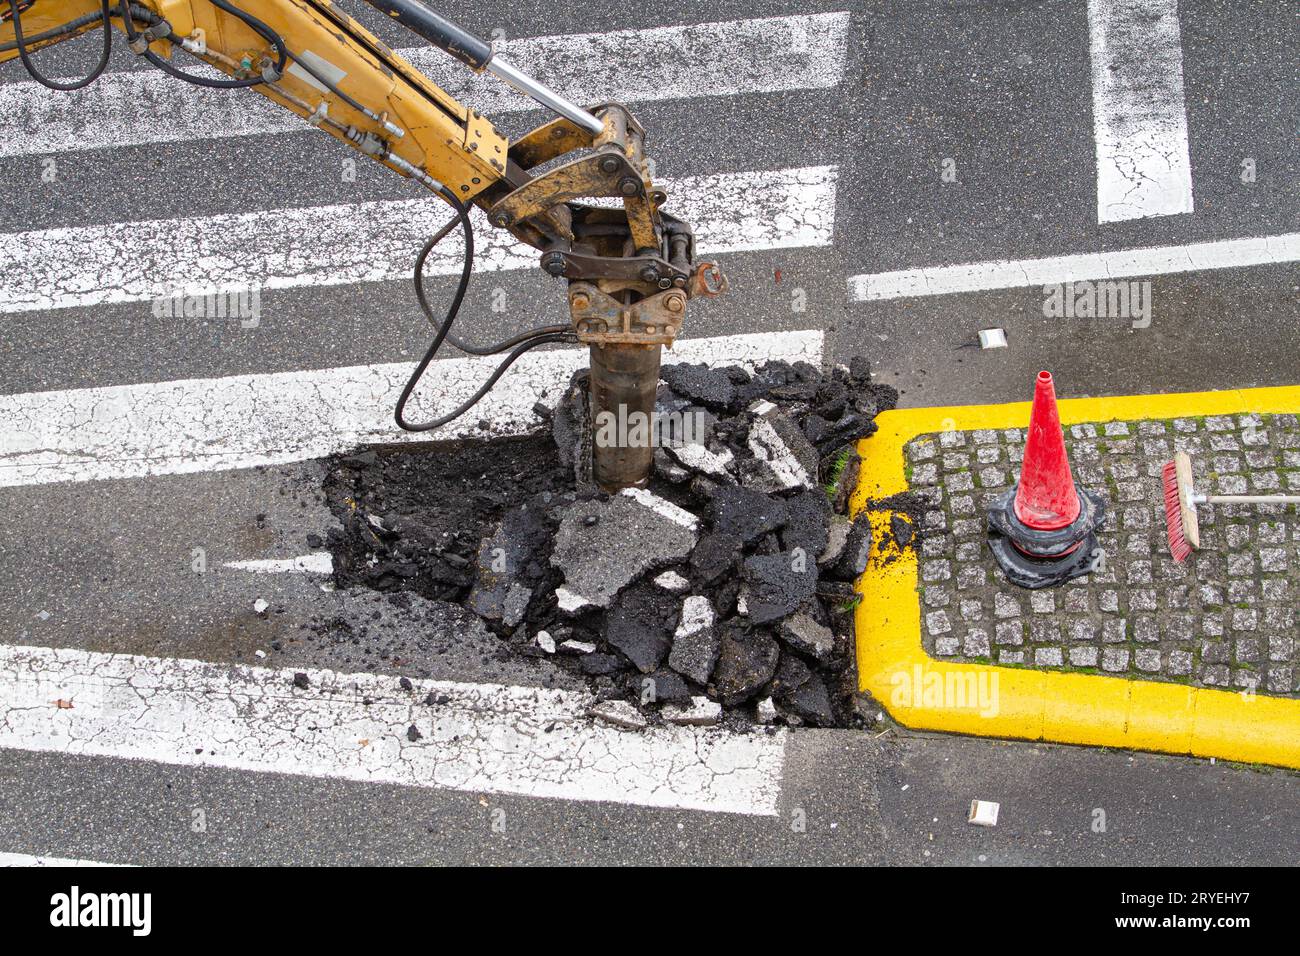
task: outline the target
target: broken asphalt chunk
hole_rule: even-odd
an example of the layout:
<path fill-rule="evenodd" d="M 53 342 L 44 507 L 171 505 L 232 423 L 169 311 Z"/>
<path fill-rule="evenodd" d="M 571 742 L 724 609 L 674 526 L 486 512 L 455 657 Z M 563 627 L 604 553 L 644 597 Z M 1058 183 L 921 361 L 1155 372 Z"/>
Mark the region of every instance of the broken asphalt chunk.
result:
<path fill-rule="evenodd" d="M 743 595 L 746 615 L 754 625 L 778 620 L 794 612 L 814 597 L 818 578 L 815 561 L 797 552 L 778 552 L 770 555 L 754 555 L 745 559 L 742 570 L 747 587 Z"/>
<path fill-rule="evenodd" d="M 655 577 L 653 582 L 660 588 L 678 594 L 685 593 L 690 587 L 690 581 L 675 571 L 669 570 Z"/>
<path fill-rule="evenodd" d="M 667 449 L 667 454 L 681 469 L 726 483 L 735 482 L 730 470 L 735 462 L 734 456 L 730 450 L 725 447 L 713 452 L 702 444 L 691 443 Z"/>
<path fill-rule="evenodd" d="M 654 453 L 655 473 L 674 484 L 681 484 L 690 480 L 692 476 L 690 471 L 677 462 L 664 448 L 657 448 Z"/>
<path fill-rule="evenodd" d="M 573 469 L 584 455 L 586 444 L 585 432 L 587 417 L 587 399 L 586 384 L 589 373 L 581 371 L 574 375 L 551 416 L 551 431 L 561 464 L 567 469 Z"/>
<path fill-rule="evenodd" d="M 624 591 L 611 607 L 605 619 L 605 638 L 608 643 L 623 652 L 641 672 L 647 674 L 656 670 L 669 652 L 677 616 L 677 599 L 670 593 L 648 584 L 639 584 Z"/>
<path fill-rule="evenodd" d="M 849 532 L 851 527 L 851 520 L 839 515 L 834 515 L 828 529 L 827 544 L 818 558 L 818 564 L 823 567 L 833 567 L 843 554 L 848 541 Z"/>
<path fill-rule="evenodd" d="M 508 511 L 492 536 L 482 540 L 477 557 L 477 577 L 469 598 L 469 607 L 478 615 L 489 620 L 501 621 L 507 612 L 506 607 L 512 588 L 521 588 L 526 569 L 539 555 L 545 547 L 549 535 L 542 518 L 530 508 L 520 507 Z M 514 606 L 516 610 L 520 594 L 516 590 Z"/>
<path fill-rule="evenodd" d="M 527 611 L 532 595 L 532 590 L 518 583 L 512 583 L 507 592 L 502 611 L 502 622 L 506 627 L 513 628 L 518 626 L 523 620 Z"/>
<path fill-rule="evenodd" d="M 670 363 L 661 368 L 661 379 L 679 396 L 714 410 L 725 410 L 735 398 L 735 386 L 726 370 L 703 365 L 684 363 Z"/>
<path fill-rule="evenodd" d="M 844 548 L 834 566 L 834 575 L 844 580 L 854 580 L 865 571 L 870 555 L 872 543 L 872 531 L 868 512 L 862 511 L 852 523 L 847 534 Z"/>
<path fill-rule="evenodd" d="M 720 487 L 715 493 L 710 504 L 710 515 L 715 532 L 736 536 L 745 545 L 751 545 L 764 535 L 780 528 L 787 522 L 789 516 L 788 507 L 784 500 L 770 497 L 762 492 L 742 487 Z"/>
<path fill-rule="evenodd" d="M 821 676 L 815 673 L 809 675 L 808 680 L 781 701 L 788 710 L 814 726 L 828 727 L 835 725 L 835 716 L 825 682 Z"/>
<path fill-rule="evenodd" d="M 792 615 L 782 620 L 776 634 L 786 645 L 823 663 L 829 659 L 835 648 L 835 637 L 830 628 L 818 623 L 809 613 L 801 612 Z"/>
<path fill-rule="evenodd" d="M 698 519 L 685 510 L 643 489 L 627 489 L 606 499 L 574 502 L 561 521 L 550 560 L 564 575 L 560 609 L 573 613 L 589 607 L 608 608 L 622 589 L 646 571 L 678 561 L 690 554 L 698 539 Z M 585 520 L 594 515 L 600 520 L 594 525 L 588 525 Z"/>
<path fill-rule="evenodd" d="M 666 668 L 662 668 L 639 680 L 639 685 L 643 702 L 679 702 L 691 698 L 691 691 L 683 677 L 674 671 Z"/>
<path fill-rule="evenodd" d="M 822 490 L 818 488 L 795 495 L 787 500 L 788 514 L 787 522 L 781 533 L 781 540 L 786 550 L 802 549 L 810 559 L 816 560 L 827 547 L 832 516 L 830 503 Z"/>
<path fill-rule="evenodd" d="M 644 729 L 647 725 L 647 720 L 636 707 L 626 701 L 620 700 L 607 700 L 595 704 L 589 708 L 588 715 L 617 727 L 630 730 L 637 730 Z"/>
<path fill-rule="evenodd" d="M 774 404 L 765 400 L 754 403 L 750 410 L 754 417 L 749 429 L 748 444 L 754 457 L 750 471 L 742 480 L 751 487 L 766 492 L 780 492 L 799 488 L 812 489 L 817 487 L 819 457 L 816 449 L 808 440 L 793 418 Z"/>
<path fill-rule="evenodd" d="M 690 569 L 692 576 L 700 586 L 707 587 L 732 571 L 744 545 L 738 536 L 716 531 L 705 535 L 691 554 Z"/>
<path fill-rule="evenodd" d="M 720 647 L 720 638 L 715 628 L 715 618 L 712 606 L 708 599 L 700 596 L 687 597 L 682 607 L 679 623 L 673 636 L 671 649 L 668 660 L 669 667 L 700 685 L 707 685 L 718 658 Z"/>
<path fill-rule="evenodd" d="M 759 690 L 771 680 L 776 670 L 779 654 L 777 642 L 763 630 L 746 628 L 737 622 L 729 622 L 723 629 L 718 660 L 712 676 L 712 687 L 718 699 L 727 706 L 742 704 L 757 694 Z"/>
<path fill-rule="evenodd" d="M 615 655 L 601 652 L 597 652 L 586 655 L 580 659 L 579 666 L 587 675 L 598 676 L 613 674 L 622 670 L 627 666 L 625 660 Z"/>

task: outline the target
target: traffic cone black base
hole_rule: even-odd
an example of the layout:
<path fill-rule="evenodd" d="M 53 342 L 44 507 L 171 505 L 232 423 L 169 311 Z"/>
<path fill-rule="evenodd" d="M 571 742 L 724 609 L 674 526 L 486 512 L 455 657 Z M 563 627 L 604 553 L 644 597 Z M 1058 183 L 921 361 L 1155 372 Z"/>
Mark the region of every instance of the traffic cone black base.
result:
<path fill-rule="evenodd" d="M 1070 580 L 1087 575 L 1098 569 L 1101 560 L 1099 545 L 1095 534 L 1089 532 L 1072 552 L 1057 558 L 1033 558 L 1021 552 L 1009 538 L 999 535 L 989 535 L 989 546 L 995 558 L 1010 582 L 1020 587 L 1032 590 L 1064 584 Z"/>
<path fill-rule="evenodd" d="M 987 511 L 990 530 L 1011 540 L 1019 551 L 1030 557 L 1056 559 L 1073 552 L 1088 535 L 1103 526 L 1106 518 L 1106 499 L 1074 483 L 1080 504 L 1079 516 L 1070 524 L 1055 530 L 1034 529 L 1024 524 L 1016 513 L 1014 505 L 1017 489 L 1013 488 L 1000 497 Z"/>

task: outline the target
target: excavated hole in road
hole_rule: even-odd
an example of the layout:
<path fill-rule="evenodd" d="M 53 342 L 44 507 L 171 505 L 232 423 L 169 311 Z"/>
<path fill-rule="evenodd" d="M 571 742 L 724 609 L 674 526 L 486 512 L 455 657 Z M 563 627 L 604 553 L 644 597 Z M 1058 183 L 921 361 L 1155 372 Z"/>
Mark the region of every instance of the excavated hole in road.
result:
<path fill-rule="evenodd" d="M 868 362 L 860 358 L 826 372 L 805 363 L 767 362 L 754 369 L 665 365 L 657 399 L 664 425 L 649 488 L 610 496 L 591 485 L 574 463 L 586 461 L 592 433 L 586 414 L 586 372 L 577 373 L 556 410 L 542 410 L 550 428 L 521 437 L 377 447 L 331 458 L 323 490 L 342 528 L 329 534 L 336 587 L 385 591 L 395 603 L 407 592 L 469 608 L 500 638 L 503 658 L 549 659 L 587 682 L 601 702 L 595 713 L 619 724 L 747 722 L 835 727 L 860 725 L 879 711 L 856 695 L 853 634 L 854 586 L 873 544 L 866 510 L 851 522 L 846 513 L 858 472 L 856 441 L 875 431 L 874 416 L 898 400 L 892 387 L 872 383 Z M 874 544 L 916 546 L 924 503 L 904 495 L 881 505 L 910 515 Z"/>

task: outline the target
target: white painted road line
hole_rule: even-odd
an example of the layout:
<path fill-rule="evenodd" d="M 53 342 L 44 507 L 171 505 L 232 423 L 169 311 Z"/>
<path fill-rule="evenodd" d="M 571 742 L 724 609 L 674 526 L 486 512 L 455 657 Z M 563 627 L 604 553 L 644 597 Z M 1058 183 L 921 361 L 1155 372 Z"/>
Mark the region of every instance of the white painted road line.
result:
<path fill-rule="evenodd" d="M 871 301 L 1047 285 L 1075 281 L 1115 279 L 1284 263 L 1300 260 L 1300 232 L 1272 236 L 1207 242 L 1180 246 L 1151 247 L 1037 259 L 979 262 L 854 276 L 849 279 L 849 294 L 854 301 Z"/>
<path fill-rule="evenodd" d="M 784 734 L 740 734 L 716 729 L 665 727 L 630 733 L 590 721 L 585 715 L 594 698 L 587 693 L 498 685 L 419 680 L 406 692 L 395 677 L 307 670 L 308 688 L 294 687 L 295 671 L 48 648 L 0 646 L 0 747 L 45 752 L 453 790 L 758 815 L 776 815 L 784 761 Z M 427 694 L 444 703 L 425 704 Z"/>
<path fill-rule="evenodd" d="M 429 198 L 298 208 L 192 218 L 63 228 L 0 235 L 0 312 L 22 312 L 132 302 L 154 302 L 177 294 L 347 285 L 409 278 L 417 253 L 430 234 L 446 224 L 451 213 L 441 199 Z M 834 226 L 837 167 L 825 166 L 686 178 L 667 184 L 671 211 L 694 223 L 700 252 L 707 255 L 831 244 Z M 476 209 L 476 271 L 536 268 L 539 254 L 488 223 Z M 458 230 L 447 237 L 427 260 L 426 274 L 460 274 L 463 244 Z"/>
<path fill-rule="evenodd" d="M 428 436 L 400 432 L 392 418 L 393 405 L 415 364 L 400 363 L 18 394 L 0 397 L 0 486 L 140 477 L 281 464 L 333 454 L 361 444 L 452 438 L 484 433 L 477 424 L 486 420 L 490 434 L 521 434 L 540 423 L 532 408 L 538 401 L 554 407 L 573 372 L 589 363 L 586 348 L 527 353 L 471 413 Z M 745 334 L 680 341 L 664 360 L 752 366 L 768 359 L 821 363 L 824 335 L 819 331 Z M 418 420 L 470 397 L 498 362 L 496 357 L 442 360 L 432 366 L 408 413 Z"/>
<path fill-rule="evenodd" d="M 514 64 L 577 103 L 656 101 L 705 96 L 714 97 L 833 87 L 843 80 L 849 13 L 827 13 L 586 34 L 506 40 L 499 49 Z M 254 94 L 199 88 L 151 70 L 106 74 L 88 88 L 71 94 L 51 91 L 30 80 L 0 86 L 0 157 L 271 133 L 305 131 L 311 127 L 291 113 Z M 491 117 L 536 106 L 489 74 L 477 75 L 428 45 L 396 51 L 460 102 Z"/>
<path fill-rule="evenodd" d="M 332 552 L 314 552 L 309 554 L 283 559 L 258 559 L 227 562 L 223 567 L 255 573 L 301 573 L 323 575 L 331 575 L 333 571 Z"/>
<path fill-rule="evenodd" d="M 1102 223 L 1193 212 L 1193 198 L 1177 0 L 1088 0 L 1094 129 L 1097 165 L 1098 221 Z"/>
<path fill-rule="evenodd" d="M 64 868 L 75 867 L 106 868 L 119 867 L 124 865 L 93 861 L 46 856 L 36 856 L 13 853 L 0 853 L 0 868 L 13 867 L 38 868 Z"/>

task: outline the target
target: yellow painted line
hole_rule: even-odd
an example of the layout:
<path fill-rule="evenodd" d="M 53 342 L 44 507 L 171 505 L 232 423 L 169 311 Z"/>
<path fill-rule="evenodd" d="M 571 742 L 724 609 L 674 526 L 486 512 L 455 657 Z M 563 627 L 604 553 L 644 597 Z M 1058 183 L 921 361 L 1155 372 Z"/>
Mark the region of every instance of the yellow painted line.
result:
<path fill-rule="evenodd" d="M 976 735 L 1138 749 L 1300 768 L 1300 700 L 1117 677 L 934 660 L 922 648 L 917 555 L 892 544 L 876 550 L 857 587 L 862 599 L 855 615 L 860 690 L 869 691 L 900 723 L 913 728 Z M 905 444 L 918 436 L 948 430 L 1025 428 L 1031 405 L 1027 403 L 892 410 L 877 416 L 878 431 L 858 445 L 863 464 L 852 507 L 856 514 L 868 500 L 884 498 L 908 490 L 904 457 Z M 1062 425 L 1252 413 L 1283 414 L 1300 412 L 1300 386 L 1259 389 L 1060 400 L 1059 408 Z M 892 512 L 871 512 L 877 542 L 883 540 Z"/>

